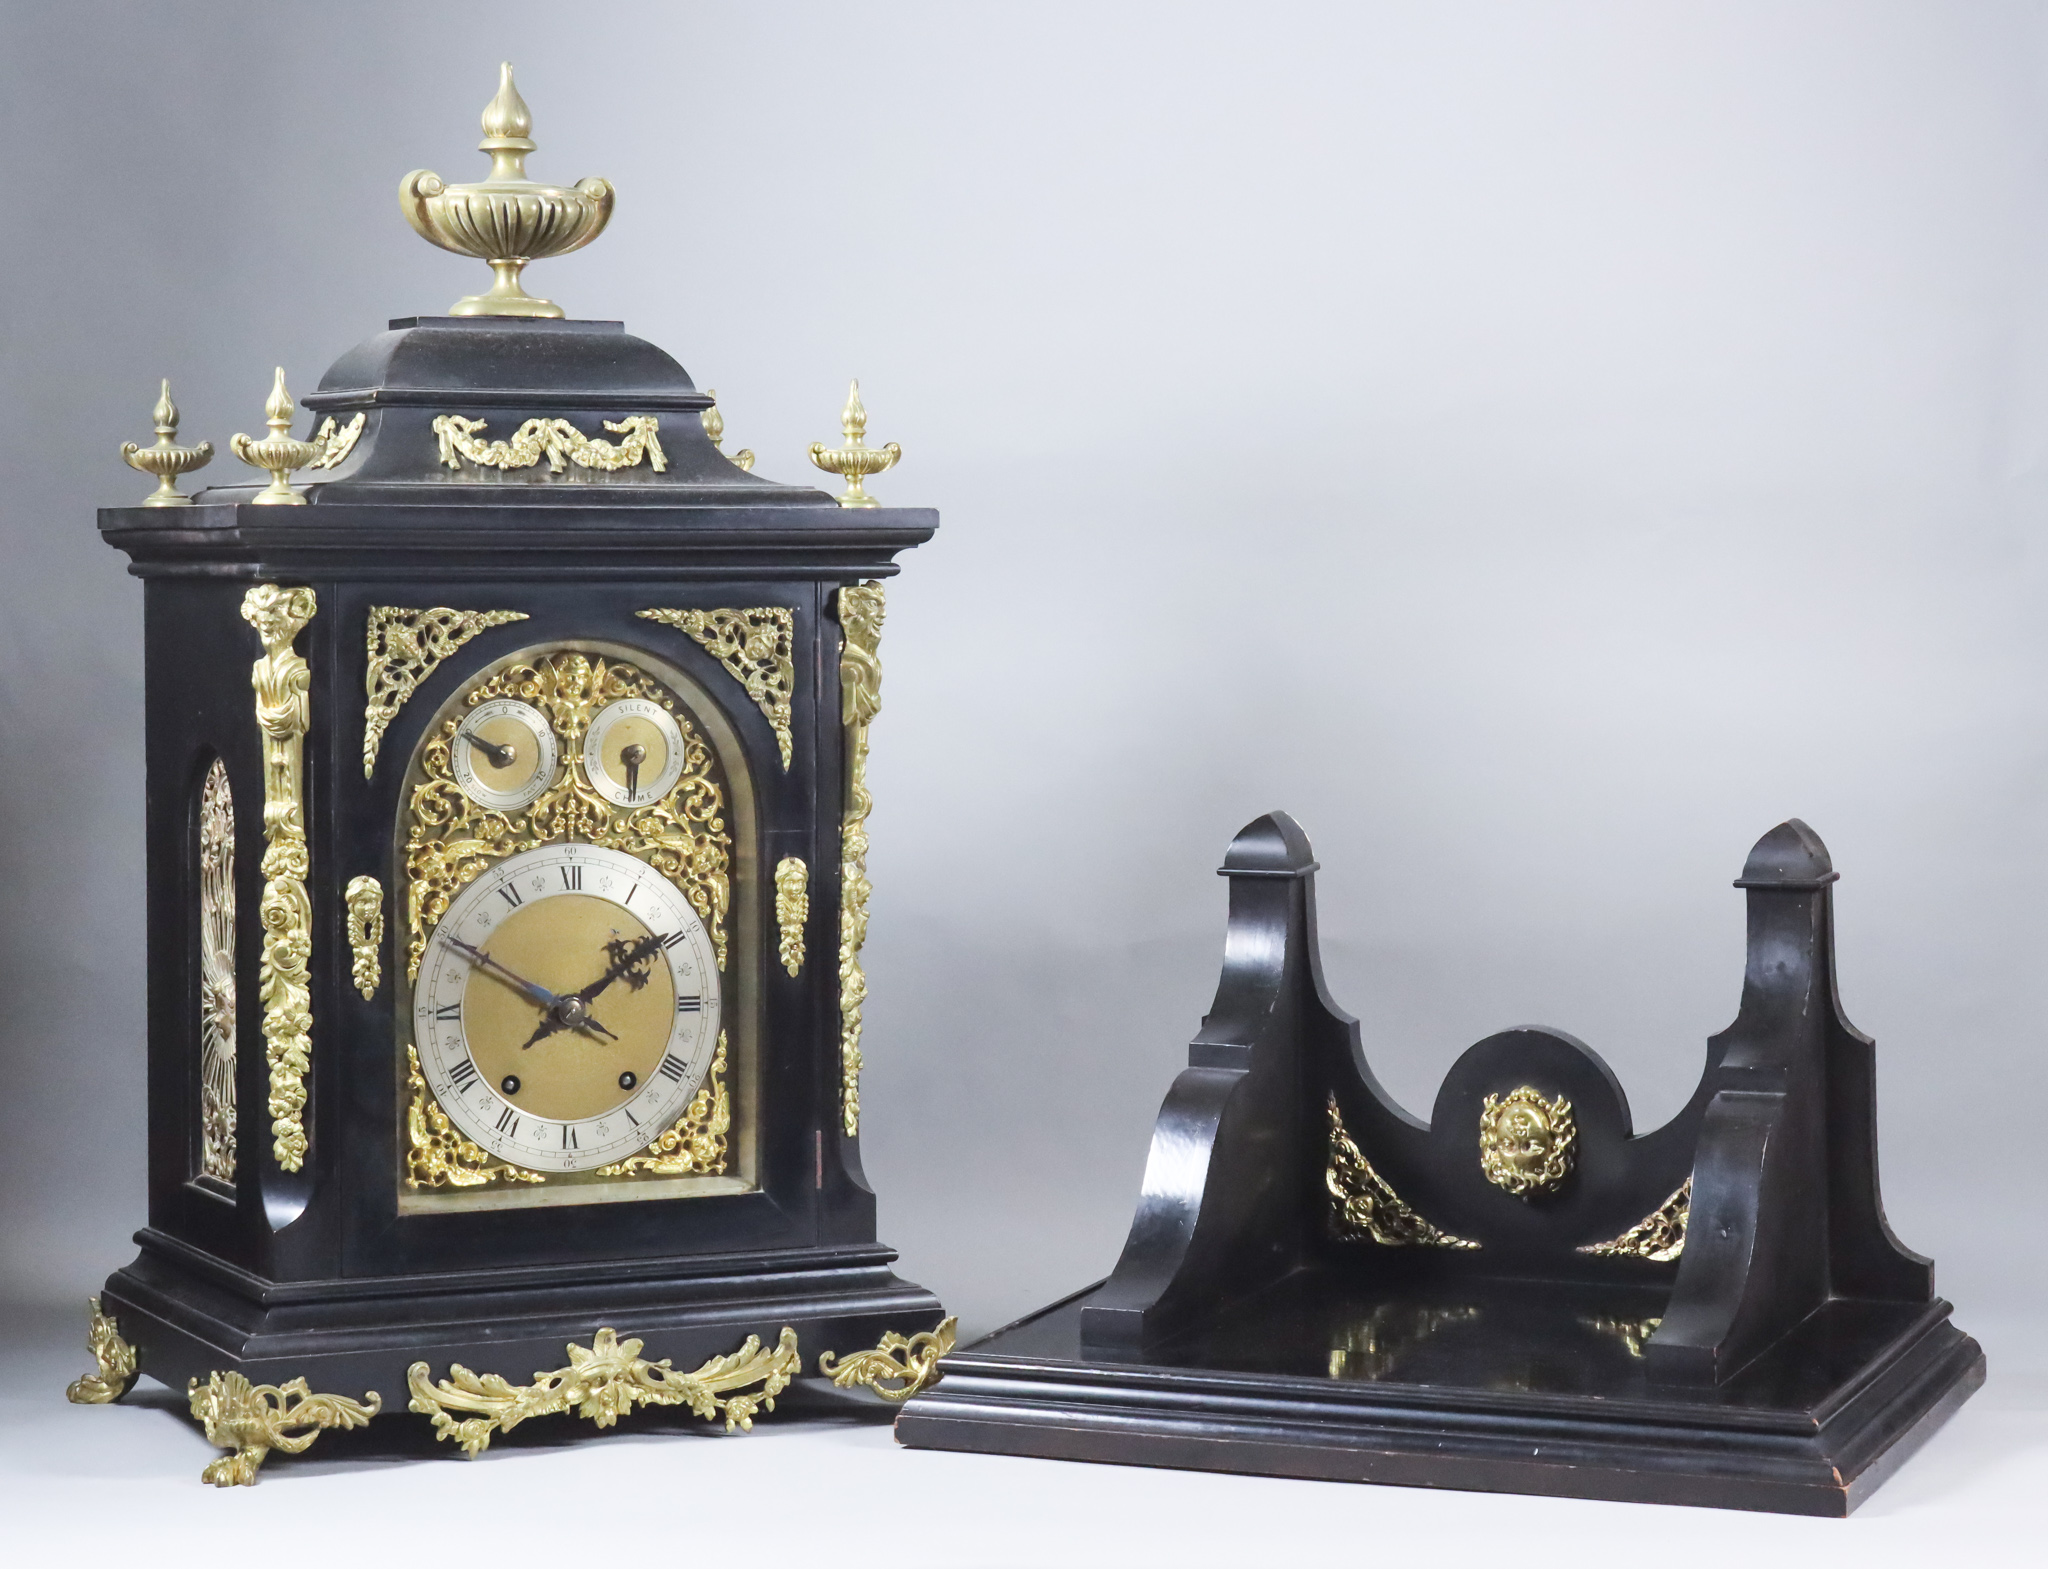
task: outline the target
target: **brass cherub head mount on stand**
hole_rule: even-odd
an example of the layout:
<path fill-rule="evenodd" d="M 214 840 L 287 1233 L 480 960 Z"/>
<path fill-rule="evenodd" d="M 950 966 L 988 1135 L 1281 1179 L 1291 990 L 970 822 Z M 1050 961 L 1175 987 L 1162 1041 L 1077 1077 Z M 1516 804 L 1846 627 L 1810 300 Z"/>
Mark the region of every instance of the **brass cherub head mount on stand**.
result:
<path fill-rule="evenodd" d="M 430 170 L 415 170 L 403 178 L 398 200 L 406 219 L 421 236 L 443 249 L 485 260 L 496 275 L 489 291 L 457 301 L 449 310 L 455 316 L 487 315 L 560 318 L 562 307 L 524 292 L 520 273 L 533 260 L 565 254 L 590 243 L 604 230 L 613 209 L 614 189 L 606 179 L 588 177 L 569 189 L 541 185 L 526 178 L 525 157 L 535 149 L 530 110 L 515 88 L 511 63 L 502 64 L 500 88 L 483 113 L 481 150 L 491 156 L 491 171 L 484 181 L 449 186 Z"/>

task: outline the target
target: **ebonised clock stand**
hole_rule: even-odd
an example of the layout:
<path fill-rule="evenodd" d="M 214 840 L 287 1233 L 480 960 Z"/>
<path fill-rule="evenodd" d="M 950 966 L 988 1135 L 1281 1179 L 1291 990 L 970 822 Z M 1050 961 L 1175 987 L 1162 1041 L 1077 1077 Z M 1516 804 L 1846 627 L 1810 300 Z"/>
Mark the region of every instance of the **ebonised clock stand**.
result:
<path fill-rule="evenodd" d="M 1699 1088 L 1670 1124 L 1637 1137 L 1620 1087 L 1598 1055 L 1567 1035 L 1529 1028 L 1494 1035 L 1466 1051 L 1444 1081 L 1427 1125 L 1402 1110 L 1374 1079 L 1353 1020 L 1329 998 L 1317 953 L 1311 848 L 1296 823 L 1277 812 L 1247 826 L 1226 856 L 1230 919 L 1218 995 L 1160 1112 L 1131 1235 L 1111 1276 L 946 1358 L 943 1381 L 908 1400 L 895 1431 L 906 1446 L 1840 1516 L 1861 1501 L 1983 1382 L 1985 1358 L 1934 1294 L 1932 1263 L 1902 1247 L 1884 1222 L 1876 1171 L 1873 1044 L 1845 1019 L 1835 992 L 1830 859 L 1817 835 L 1793 820 L 1758 841 L 1738 883 L 1748 898 L 1748 951 L 1739 1017 L 1710 1043 Z"/>

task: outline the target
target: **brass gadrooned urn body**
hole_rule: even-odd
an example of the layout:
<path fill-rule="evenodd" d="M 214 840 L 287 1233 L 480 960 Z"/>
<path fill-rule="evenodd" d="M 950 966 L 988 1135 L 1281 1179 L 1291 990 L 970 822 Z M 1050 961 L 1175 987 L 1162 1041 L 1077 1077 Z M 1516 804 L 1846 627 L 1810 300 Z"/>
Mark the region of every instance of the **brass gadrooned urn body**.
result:
<path fill-rule="evenodd" d="M 530 261 L 572 252 L 593 241 L 605 228 L 612 211 L 615 190 L 607 180 L 592 177 L 568 189 L 539 184 L 526 178 L 525 157 L 535 149 L 530 111 L 514 85 L 512 65 L 504 63 L 498 91 L 483 113 L 481 150 L 492 157 L 490 175 L 480 183 L 448 185 L 433 171 L 416 170 L 404 176 L 399 195 L 401 210 L 417 233 L 440 248 L 487 261 L 496 276 L 488 291 L 459 300 L 449 310 L 455 316 L 563 317 L 562 307 L 524 292 L 520 275 Z"/>

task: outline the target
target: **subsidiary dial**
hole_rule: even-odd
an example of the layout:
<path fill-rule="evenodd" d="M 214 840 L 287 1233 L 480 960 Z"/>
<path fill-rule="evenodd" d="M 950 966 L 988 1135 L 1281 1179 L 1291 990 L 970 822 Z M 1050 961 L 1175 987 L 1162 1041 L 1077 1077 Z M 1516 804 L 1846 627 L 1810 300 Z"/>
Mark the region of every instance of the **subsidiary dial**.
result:
<path fill-rule="evenodd" d="M 636 697 L 611 703 L 593 718 L 586 733 L 582 760 L 592 788 L 614 805 L 632 807 L 659 800 L 675 786 L 685 766 L 684 743 L 677 721 L 660 703 Z"/>
<path fill-rule="evenodd" d="M 554 779 L 559 759 L 556 739 L 551 725 L 537 709 L 516 699 L 500 698 L 478 704 L 462 717 L 450 746 L 450 769 L 461 789 L 478 804 L 496 811 L 516 811 L 533 802 Z"/>

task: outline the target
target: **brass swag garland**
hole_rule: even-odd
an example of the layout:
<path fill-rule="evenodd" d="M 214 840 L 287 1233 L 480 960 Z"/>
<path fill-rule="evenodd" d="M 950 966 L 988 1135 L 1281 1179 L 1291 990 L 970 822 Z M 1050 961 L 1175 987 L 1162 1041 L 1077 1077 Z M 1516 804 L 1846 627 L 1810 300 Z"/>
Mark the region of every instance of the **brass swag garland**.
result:
<path fill-rule="evenodd" d="M 443 607 L 419 609 L 395 606 L 371 606 L 366 623 L 367 664 L 363 754 L 365 780 L 372 775 L 385 730 L 417 688 L 448 657 L 484 630 L 528 619 L 527 614 L 506 610 L 460 610 Z"/>
<path fill-rule="evenodd" d="M 455 895 L 487 867 L 522 851 L 564 841 L 585 842 L 637 855 L 681 888 L 707 926 L 721 970 L 726 968 L 732 846 L 712 751 L 662 684 L 630 664 L 565 651 L 508 667 L 467 693 L 465 709 L 501 695 L 516 697 L 542 710 L 562 741 L 560 778 L 522 812 L 507 814 L 479 806 L 462 791 L 451 771 L 450 748 L 462 716 L 449 719 L 421 750 L 422 781 L 413 790 L 407 848 L 408 979 L 416 979 L 429 931 L 445 914 Z M 662 800 L 627 810 L 616 809 L 590 787 L 581 762 L 584 732 L 596 711 L 619 698 L 653 699 L 672 712 L 684 741 L 684 769 L 675 787 Z M 412 1055 L 408 1081 L 406 1181 L 409 1187 L 475 1187 L 498 1181 L 541 1182 L 542 1175 L 495 1160 L 456 1131 L 429 1093 Z M 705 1084 L 677 1122 L 638 1156 L 596 1170 L 599 1176 L 715 1175 L 725 1169 L 730 1113 L 724 1035 Z"/>
<path fill-rule="evenodd" d="M 1442 1231 L 1415 1212 L 1376 1171 L 1346 1129 L 1336 1097 L 1331 1094 L 1327 1104 L 1329 1127 L 1329 1158 L 1325 1181 L 1332 1203 L 1330 1220 L 1333 1234 L 1343 1241 L 1372 1241 L 1384 1246 L 1418 1246 L 1465 1250 L 1479 1249 L 1480 1244 Z"/>
<path fill-rule="evenodd" d="M 311 946 L 311 907 L 305 884 L 310 867 L 303 811 L 302 745 L 310 723 L 310 669 L 291 644 L 318 609 L 314 590 L 262 584 L 248 590 L 240 613 L 255 629 L 266 651 L 252 668 L 257 723 L 265 738 L 265 797 L 263 821 L 267 847 L 260 866 L 265 882 L 258 913 L 264 936 L 259 982 L 270 1080 L 269 1103 L 276 1161 L 286 1171 L 300 1171 L 309 1145 L 303 1119 L 311 1051 L 311 998 L 308 968 Z"/>
<path fill-rule="evenodd" d="M 602 421 L 605 429 L 625 438 L 618 444 L 584 435 L 562 418 L 531 419 L 520 425 L 509 440 L 480 441 L 477 434 L 487 429 L 486 421 L 450 414 L 435 417 L 430 428 L 438 439 L 439 462 L 458 471 L 464 458 L 477 466 L 509 470 L 533 467 L 545 456 L 551 473 L 562 474 L 571 462 L 579 468 L 615 471 L 637 466 L 644 456 L 655 473 L 665 472 L 667 463 L 658 439 L 659 420 L 652 415 L 634 415 L 620 421 Z"/>
<path fill-rule="evenodd" d="M 613 1425 L 636 1405 L 685 1406 L 704 1420 L 723 1415 L 728 1433 L 736 1427 L 749 1430 L 757 1410 L 774 1410 L 774 1400 L 802 1370 L 795 1330 L 784 1326 L 777 1346 L 767 1350 L 752 1334 L 733 1354 L 708 1360 L 693 1372 L 677 1372 L 668 1358 L 653 1363 L 641 1357 L 641 1339 L 619 1340 L 611 1327 L 598 1329 L 590 1348 L 568 1344 L 568 1367 L 535 1373 L 532 1384 L 518 1388 L 498 1374 L 479 1374 L 454 1363 L 448 1379 L 432 1382 L 429 1364 L 417 1361 L 409 1370 L 410 1410 L 430 1417 L 438 1438 L 454 1440 L 471 1460 L 487 1448 L 494 1432 L 507 1432 L 527 1419 L 571 1411 L 601 1429 Z M 460 1421 L 450 1411 L 479 1413 Z M 758 1393 L 734 1393 L 759 1382 Z"/>
<path fill-rule="evenodd" d="M 873 582 L 840 588 L 837 599 L 843 639 L 840 669 L 843 723 L 847 740 L 847 796 L 842 827 L 839 973 L 842 1026 L 842 1105 L 844 1133 L 851 1138 L 859 1132 L 862 1013 L 867 986 L 857 955 L 865 941 L 870 884 L 866 876 L 867 833 L 864 826 L 873 804 L 865 783 L 869 727 L 878 712 L 881 669 L 877 651 L 884 612 L 883 585 Z"/>
<path fill-rule="evenodd" d="M 636 612 L 639 617 L 676 627 L 702 645 L 742 686 L 768 720 L 776 736 L 782 768 L 786 774 L 793 762 L 792 705 L 794 691 L 793 612 L 784 606 L 743 609 L 649 609 Z"/>
<path fill-rule="evenodd" d="M 300 1454 L 325 1430 L 361 1428 L 381 1411 L 381 1398 L 371 1390 L 360 1403 L 347 1397 L 313 1393 L 303 1377 L 280 1386 L 251 1384 L 244 1374 L 213 1372 L 203 1388 L 195 1378 L 187 1385 L 191 1414 L 203 1424 L 208 1442 L 234 1451 L 208 1464 L 202 1472 L 202 1481 L 221 1487 L 255 1484 L 258 1471 L 272 1449 Z"/>
<path fill-rule="evenodd" d="M 774 876 L 776 891 L 776 911 L 779 933 L 779 957 L 789 976 L 795 978 L 799 975 L 805 956 L 805 928 L 809 915 L 808 884 L 808 868 L 799 857 L 784 857 L 776 866 Z"/>
<path fill-rule="evenodd" d="M 234 1180 L 237 1156 L 235 919 L 233 798 L 223 762 L 215 758 L 202 785 L 199 815 L 199 906 L 201 1170 L 204 1175 L 229 1184 Z"/>

